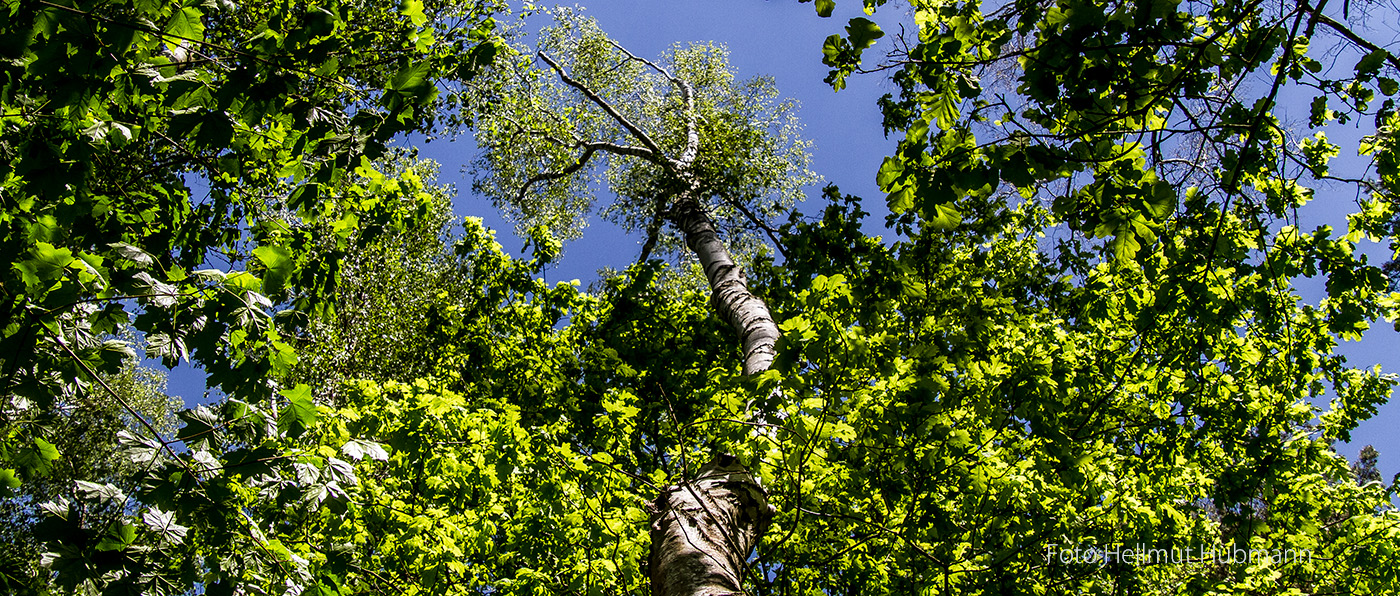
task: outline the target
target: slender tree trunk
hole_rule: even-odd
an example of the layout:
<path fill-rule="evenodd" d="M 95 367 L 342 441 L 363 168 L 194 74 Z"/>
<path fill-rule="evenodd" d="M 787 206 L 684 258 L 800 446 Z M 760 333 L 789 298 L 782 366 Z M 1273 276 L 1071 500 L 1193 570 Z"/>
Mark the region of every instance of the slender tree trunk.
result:
<path fill-rule="evenodd" d="M 650 577 L 654 596 L 706 596 L 741 595 L 748 556 L 767 529 L 773 513 L 765 491 L 735 457 L 721 454 L 700 469 L 697 479 L 667 487 L 655 501 L 651 527 Z M 614 42 L 613 46 L 633 60 L 646 64 L 670 80 L 681 94 L 687 139 L 683 152 L 671 159 L 641 127 L 630 121 L 589 86 L 569 76 L 559 64 L 543 51 L 537 54 L 569 86 L 577 90 L 624 128 L 640 146 L 618 144 L 610 140 L 578 144 L 583 150 L 574 163 L 559 171 L 535 175 L 520 189 L 521 198 L 535 182 L 546 182 L 574 174 L 598 151 L 643 158 L 661 167 L 686 187 L 671 204 L 668 215 L 702 265 L 717 313 L 740 334 L 745 375 L 755 375 L 767 370 L 773 360 L 779 331 L 765 302 L 749 291 L 745 276 L 718 235 L 713 222 L 704 209 L 692 169 L 700 149 L 699 121 L 692 86 L 654 63 L 638 58 Z M 655 241 L 655 221 L 643 250 L 643 260 L 649 257 Z M 657 202 L 658 213 L 662 213 L 663 203 Z"/>
<path fill-rule="evenodd" d="M 688 246 L 699 259 L 712 291 L 712 302 L 718 314 L 739 333 L 744 357 L 744 375 L 755 375 L 767 370 L 774 358 L 776 342 L 780 333 L 765 302 L 749 291 L 742 269 L 735 263 L 726 246 L 719 238 L 713 222 L 693 195 L 688 193 L 680 197 L 673 208 L 673 221 L 681 231 Z"/>
<path fill-rule="evenodd" d="M 649 564 L 653 596 L 707 596 L 740 595 L 748 556 L 766 531 L 773 514 L 766 492 L 734 456 L 721 454 L 701 468 L 696 479 L 667 487 L 655 501 L 651 530 L 652 543 Z M 692 191 L 681 196 L 672 209 L 672 219 L 700 261 L 712 291 L 712 301 L 719 315 L 741 335 L 745 375 L 754 375 L 767 370 L 773 359 L 779 332 L 766 303 L 748 290 L 746 278 L 717 234 L 712 221 Z"/>

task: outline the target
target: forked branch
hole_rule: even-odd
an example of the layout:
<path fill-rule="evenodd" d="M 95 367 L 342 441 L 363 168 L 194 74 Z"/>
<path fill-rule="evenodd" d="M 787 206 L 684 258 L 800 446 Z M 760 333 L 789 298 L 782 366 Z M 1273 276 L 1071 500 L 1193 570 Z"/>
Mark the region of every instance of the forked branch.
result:
<path fill-rule="evenodd" d="M 1311 10 L 1311 17 L 1314 22 L 1323 24 L 1348 40 L 1371 52 L 1383 52 L 1386 62 L 1396 69 L 1400 69 L 1400 57 L 1380 46 L 1362 37 L 1343 24 L 1322 13 L 1321 6 Z M 1309 7 L 1305 2 L 1303 7 Z"/>
<path fill-rule="evenodd" d="M 607 142 L 591 142 L 587 143 L 575 143 L 579 147 L 585 149 L 573 163 L 561 170 L 543 173 L 533 176 L 524 183 L 518 192 L 517 200 L 522 202 L 530 187 L 537 183 L 555 180 L 569 176 L 583 168 L 597 151 L 603 151 L 621 155 L 629 155 L 651 160 L 653 156 L 651 152 L 645 149 L 628 145 L 623 145 Z"/>

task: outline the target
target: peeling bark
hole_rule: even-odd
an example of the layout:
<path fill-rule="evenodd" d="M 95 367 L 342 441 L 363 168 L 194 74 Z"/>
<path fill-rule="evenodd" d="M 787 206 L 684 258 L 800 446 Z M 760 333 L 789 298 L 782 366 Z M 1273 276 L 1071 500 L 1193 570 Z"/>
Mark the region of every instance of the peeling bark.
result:
<path fill-rule="evenodd" d="M 701 468 L 695 480 L 668 487 L 656 500 L 651 529 L 652 544 L 649 564 L 653 596 L 736 596 L 744 594 L 742 580 L 747 567 L 747 556 L 765 533 L 773 514 L 766 493 L 734 456 L 720 455 Z"/>

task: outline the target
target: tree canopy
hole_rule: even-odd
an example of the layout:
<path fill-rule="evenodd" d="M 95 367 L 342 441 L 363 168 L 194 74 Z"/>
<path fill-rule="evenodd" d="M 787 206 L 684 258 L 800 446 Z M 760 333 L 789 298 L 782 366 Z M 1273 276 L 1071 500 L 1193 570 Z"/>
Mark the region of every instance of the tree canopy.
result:
<path fill-rule="evenodd" d="M 752 594 L 1389 593 L 1400 587 L 1400 516 L 1373 449 L 1354 465 L 1332 449 L 1392 394 L 1395 375 L 1349 365 L 1337 345 L 1400 313 L 1393 265 L 1372 264 L 1357 246 L 1366 239 L 1400 248 L 1400 182 L 1393 131 L 1400 58 L 1347 23 L 1349 7 L 1235 0 L 911 2 L 911 25 L 898 36 L 859 16 L 813 51 L 838 91 L 854 77 L 888 77 L 896 90 L 875 106 L 900 144 L 876 172 L 891 229 L 885 239 L 861 232 L 874 206 L 831 185 L 798 204 L 814 182 L 793 104 L 766 78 L 738 81 L 718 44 L 678 45 L 659 57 L 637 56 L 571 10 L 532 39 L 499 4 L 333 2 L 271 3 L 10 0 L 0 78 L 0 243 L 4 248 L 0 499 L 37 520 L 25 560 L 3 562 L 5 590 L 37 594 L 693 594 L 696 568 L 715 586 Z M 452 192 L 402 139 L 460 130 L 476 137 L 478 189 L 522 224 L 531 254 L 511 257 L 478 219 L 450 214 Z M 649 237 L 640 259 L 589 288 L 540 278 L 598 203 L 603 215 Z M 137 373 L 139 345 L 154 359 L 198 362 L 222 396 L 164 425 Z M 1375 126 L 1354 148 L 1369 163 L 1341 172 L 1327 123 L 1365 120 Z M 124 419 L 120 436 L 77 441 L 55 420 Z M 1308 201 L 1354 201 L 1345 231 L 1300 216 Z M 1327 295 L 1314 304 L 1299 297 L 1309 279 L 1322 279 Z M 1306 124 L 1285 118 L 1287 100 L 1310 106 Z M 695 262 L 706 285 L 675 282 Z M 75 461 L 119 462 L 83 475 Z"/>
<path fill-rule="evenodd" d="M 634 55 L 600 30 L 595 22 L 570 9 L 549 11 L 555 23 L 540 32 L 536 49 L 518 48 L 471 88 L 471 103 L 490 106 L 477 118 L 475 140 L 484 150 L 474 168 L 477 174 L 476 188 L 525 227 L 543 225 L 562 238 L 578 237 L 601 190 L 616 199 L 600 208 L 602 216 L 628 230 L 648 233 L 647 246 L 684 250 L 677 234 L 660 234 L 686 178 L 700 184 L 704 207 L 734 245 L 753 250 L 753 233 L 791 209 L 815 176 L 809 169 L 808 142 L 801 138 L 793 100 L 780 98 L 771 76 L 739 81 L 727 61 L 727 49 L 713 44 L 675 45 L 656 61 Z"/>

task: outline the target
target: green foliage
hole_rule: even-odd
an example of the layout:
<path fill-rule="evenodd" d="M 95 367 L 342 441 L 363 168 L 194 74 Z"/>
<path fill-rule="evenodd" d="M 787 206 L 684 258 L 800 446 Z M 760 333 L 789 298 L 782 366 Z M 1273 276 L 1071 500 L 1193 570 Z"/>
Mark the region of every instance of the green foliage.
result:
<path fill-rule="evenodd" d="M 664 280 L 677 273 L 656 262 L 638 264 L 588 290 L 540 279 L 593 196 L 591 182 L 606 181 L 621 197 L 606 215 L 645 230 L 667 183 L 657 164 L 622 153 L 600 174 L 579 169 L 512 202 L 534 254 L 513 259 L 474 218 L 455 226 L 431 165 L 384 146 L 396 133 L 473 120 L 486 147 L 493 198 L 511 203 L 526 180 L 576 164 L 584 142 L 630 143 L 636 136 L 593 102 L 516 54 L 460 85 L 497 52 L 486 13 L 409 1 L 398 5 L 6 4 L 0 143 L 0 242 L 13 261 L 3 273 L 5 423 L 0 431 L 0 490 L 18 491 L 43 543 L 3 570 L 6 589 L 53 593 L 646 594 L 649 504 L 663 486 L 688 477 L 717 450 L 735 455 L 761 479 L 778 511 L 744 581 L 753 594 L 1390 593 L 1400 584 L 1397 513 L 1368 453 L 1355 469 L 1331 449 L 1391 395 L 1395 376 L 1349 366 L 1335 349 L 1400 307 L 1385 272 L 1360 256 L 1363 238 L 1396 239 L 1394 112 L 1376 94 L 1394 92 L 1395 57 L 1368 47 L 1344 76 L 1326 79 L 1303 35 L 1330 22 L 1307 8 L 1215 3 L 1011 3 L 989 13 L 976 3 L 913 3 L 918 39 L 894 65 L 900 96 L 883 100 L 886 125 L 905 137 L 875 175 L 891 208 L 892 240 L 864 236 L 862 200 L 828 187 L 820 219 L 793 216 L 777 231 L 785 260 L 758 259 L 751 276 L 784 332 L 772 370 L 743 378 L 737 342 L 701 293 Z M 722 222 L 743 205 L 772 220 L 810 177 L 789 109 L 767 81 L 736 83 L 717 47 L 674 48 L 657 66 L 693 84 L 703 132 L 695 163 Z M 682 149 L 675 82 L 608 42 L 589 20 L 567 19 L 541 35 L 541 47 L 669 151 Z M 1383 125 L 1360 146 L 1377 173 L 1345 230 L 1306 228 L 1296 215 L 1344 148 L 1317 129 L 1297 136 L 1273 113 L 1284 84 L 1316 87 L 1312 125 L 1371 114 Z M 164 405 L 149 380 L 137 376 L 124 330 L 137 329 L 154 357 L 201 362 L 227 398 L 180 413 L 178 430 L 151 421 Z M 824 53 L 839 86 L 880 38 L 873 21 L 858 18 Z M 1160 565 L 1088 557 L 1084 547 L 1189 553 Z M 1327 296 L 1313 305 L 1298 298 L 1306 278 L 1322 278 Z M 1241 562 L 1235 548 L 1301 556 Z M 82 461 L 112 463 L 111 472 L 75 474 Z M 497 113 L 451 110 L 496 99 Z M 192 191 L 185 175 L 207 180 L 208 197 Z M 1252 98 L 1241 80 L 1269 82 Z"/>
<path fill-rule="evenodd" d="M 1371 103 L 1396 59 L 1308 6 L 1217 3 L 1013 3 L 990 10 L 970 3 L 913 3 L 918 40 L 888 56 L 900 94 L 882 101 L 887 129 L 906 133 L 877 176 L 897 230 L 910 239 L 882 258 L 851 236 L 833 257 L 789 251 L 796 269 L 828 259 L 851 287 L 831 277 L 792 281 L 808 305 L 785 324 L 788 371 L 830 368 L 834 376 L 809 395 L 841 403 L 820 409 L 807 426 L 841 432 L 829 483 L 808 472 L 809 494 L 841 496 L 812 506 L 796 534 L 854 536 L 849 542 L 812 548 L 818 570 L 781 569 L 797 593 L 857 592 L 887 582 L 893 592 L 1108 591 L 1190 593 L 1384 590 L 1396 579 L 1347 552 L 1392 553 L 1394 514 L 1382 486 L 1358 487 L 1329 445 L 1376 411 L 1396 386 L 1394 375 L 1349 367 L 1335 351 L 1338 341 L 1358 339 L 1375 319 L 1395 319 L 1397 302 L 1381 269 L 1366 262 L 1356 246 L 1364 239 L 1396 241 L 1392 159 L 1381 146 L 1394 105 Z M 1342 150 L 1323 131 L 1287 129 L 1276 112 L 1284 94 L 1313 93 L 1311 127 L 1373 115 L 1380 132 L 1358 148 L 1375 159 L 1345 234 L 1324 225 L 1305 232 L 1296 209 L 1314 197 L 1312 187 L 1338 180 L 1328 162 Z M 1315 559 L 1250 566 L 1211 561 L 1150 566 L 1049 557 L 1051 548 L 1116 545 L 1310 549 Z M 1352 72 L 1324 72 L 1307 41 L 1325 27 L 1363 57 Z M 849 229 L 850 210 L 829 210 L 821 225 L 788 228 L 823 247 L 843 244 L 829 231 Z M 909 365 L 908 388 L 862 413 L 864 387 Z M 827 45 L 834 86 L 859 69 L 860 56 L 832 51 L 862 40 L 853 32 Z M 879 342 L 896 343 L 838 389 L 832 385 Z M 1322 277 L 1328 296 L 1316 305 L 1301 302 L 1297 285 Z M 851 419 L 884 421 L 869 440 Z M 893 259 L 882 276 L 861 269 Z M 888 308 L 870 308 L 883 290 Z M 891 283 L 912 274 L 925 283 Z M 794 273 L 775 268 L 775 284 Z"/>
<path fill-rule="evenodd" d="M 786 212 L 816 178 L 809 170 L 808 142 L 800 138 L 793 100 L 781 99 L 771 77 L 738 81 L 728 63 L 728 49 L 710 44 L 676 45 L 654 62 L 631 55 L 606 36 L 593 21 L 561 8 L 553 13 L 557 23 L 539 32 L 537 55 L 552 57 L 564 72 L 610 106 L 616 116 L 561 80 L 559 72 L 536 65 L 536 52 L 518 46 L 472 89 L 468 103 L 479 106 L 476 139 L 485 151 L 476 165 L 476 188 L 523 227 L 543 225 L 566 240 L 578 237 L 600 189 L 616 194 L 616 200 L 600 208 L 601 216 L 631 231 L 648 231 L 661 224 L 672 197 L 685 182 L 663 161 L 643 155 L 645 142 L 618 120 L 627 122 L 649 138 L 671 160 L 686 153 L 688 104 L 677 80 L 691 86 L 699 149 L 685 176 L 698 183 L 709 213 L 740 251 L 755 245 L 752 229 Z M 665 236 L 662 247 L 672 251 L 684 249 L 677 236 Z"/>
<path fill-rule="evenodd" d="M 108 512 L 130 513 L 126 499 L 106 490 L 73 497 L 73 482 L 120 483 L 104 463 L 85 475 L 71 474 L 71 466 L 107 461 L 113 442 L 111 417 L 136 422 L 155 410 L 115 380 L 134 356 L 129 333 L 142 337 L 148 354 L 165 362 L 196 361 L 209 373 L 209 384 L 247 400 L 272 399 L 275 378 L 289 373 L 296 358 L 289 341 L 301 314 L 325 315 L 350 228 L 395 229 L 421 215 L 418 194 L 404 192 L 369 165 L 396 133 L 430 130 L 442 105 L 432 93 L 438 80 L 471 77 L 495 52 L 488 6 L 464 8 L 408 2 L 400 8 L 353 2 L 235 4 L 224 2 L 120 2 L 8 2 L 0 6 L 4 59 L 0 74 L 0 248 L 12 261 L 0 274 L 0 391 L 7 405 L 0 414 L 0 465 L 6 490 L 19 490 L 30 516 L 44 499 L 57 521 L 38 534 L 62 539 L 57 560 L 29 586 L 44 586 L 50 571 L 64 588 L 124 586 L 159 592 L 184 592 L 195 579 L 185 566 L 166 569 L 176 576 L 134 574 L 156 551 L 141 550 L 141 523 L 107 523 Z M 174 456 L 160 425 L 146 419 L 130 438 L 151 466 L 161 450 Z M 311 251 L 324 227 L 340 231 L 338 251 Z M 93 421 L 82 429 L 96 439 L 52 423 L 64 419 Z M 84 543 L 104 553 L 95 560 L 78 555 Z M 287 430 L 310 424 L 303 407 Z M 443 24 L 428 27 L 424 10 Z"/>
<path fill-rule="evenodd" d="M 135 487 L 130 475 L 138 469 L 131 461 L 115 452 L 124 437 L 147 430 L 134 417 L 139 416 L 159 431 L 167 433 L 174 429 L 179 402 L 165 394 L 165 376 L 158 371 L 140 366 L 131 358 L 123 362 L 119 373 L 104 376 L 103 380 L 119 394 L 122 401 L 131 406 L 130 412 L 113 400 L 90 399 L 80 403 L 65 403 L 53 410 L 43 411 L 31 405 L 10 412 L 26 427 L 49 439 L 35 438 L 33 447 L 21 447 L 19 471 L 32 474 L 21 482 L 14 469 L 0 472 L 0 540 L 5 546 L 0 551 L 0 586 L 13 593 L 25 593 L 37 587 L 33 565 L 39 558 L 44 535 L 35 531 L 44 516 L 40 504 L 63 498 L 72 498 L 81 483 L 113 484 L 127 491 Z M 98 508 L 87 512 L 92 516 L 107 520 L 118 512 L 109 508 Z M 25 457 L 35 459 L 26 466 Z"/>
<path fill-rule="evenodd" d="M 329 397 L 343 379 L 414 379 L 431 371 L 434 359 L 424 357 L 442 337 L 433 330 L 448 297 L 469 285 L 447 240 L 453 220 L 450 213 L 451 189 L 435 184 L 437 165 L 433 162 L 411 158 L 407 152 L 395 149 L 380 163 L 401 193 L 412 196 L 420 213 L 400 229 L 366 228 L 334 222 L 322 231 L 322 241 L 311 250 L 337 255 L 337 285 L 332 296 L 331 316 L 310 319 L 297 343 L 298 361 L 292 376 L 314 388 L 319 396 Z"/>
<path fill-rule="evenodd" d="M 824 63 L 835 68 L 825 80 L 837 90 L 843 89 L 847 78 L 861 61 L 861 57 L 864 51 L 872 46 L 884 33 L 877 24 L 862 16 L 851 19 L 846 29 L 848 36 L 832 35 L 828 37 L 823 47 Z M 821 16 L 829 16 L 830 10 Z"/>
<path fill-rule="evenodd" d="M 1377 468 L 1379 456 L 1379 452 L 1372 445 L 1367 445 L 1361 449 L 1357 461 L 1351 465 L 1352 473 L 1358 483 L 1363 484 L 1380 481 L 1382 480 L 1381 475 Z"/>
<path fill-rule="evenodd" d="M 434 109 L 428 81 L 461 74 L 467 42 L 489 46 L 490 20 L 454 9 L 442 15 L 464 18 L 440 35 L 423 23 L 400 23 L 398 11 L 358 4 L 233 6 L 227 3 L 79 3 L 74 6 L 10 1 L 2 32 L 8 55 L 0 74 L 4 121 L 0 136 L 0 188 L 6 207 L 0 218 L 0 247 L 15 259 L 3 273 L 4 391 L 48 409 L 56 396 L 91 392 L 96 375 L 116 372 L 123 347 L 103 339 L 133 325 L 146 335 L 149 351 L 169 363 L 192 358 L 228 393 L 268 395 L 267 376 L 285 371 L 295 358 L 269 314 L 275 301 L 308 312 L 322 307 L 322 296 L 334 285 L 334 253 L 313 260 L 306 249 L 314 222 L 337 222 L 340 228 L 398 225 L 417 208 L 377 198 L 385 195 L 365 159 L 377 156 L 393 134 L 432 126 L 424 111 Z M 233 270 L 201 269 L 222 257 Z M 422 4 L 410 1 L 405 13 L 421 14 Z M 22 454 L 28 431 L 14 437 Z M 243 264 L 258 274 L 236 271 Z"/>
<path fill-rule="evenodd" d="M 1359 404 L 1386 399 L 1394 382 L 1371 371 L 1351 370 L 1314 350 L 1335 344 L 1322 317 L 1279 287 L 1287 280 L 1229 270 L 1173 275 L 1167 264 L 1186 259 L 1187 235 L 1136 267 L 1107 259 L 1076 275 L 1077 260 L 1043 254 L 1041 235 L 1054 218 L 1033 203 L 1013 208 L 969 199 L 955 206 L 979 217 L 947 231 L 931 228 L 888 249 L 862 241 L 848 221 L 860 211 L 834 202 L 821 223 L 792 227 L 794 263 L 769 271 L 774 283 L 795 286 L 792 298 L 777 298 L 785 334 L 777 362 L 786 396 L 777 437 L 755 439 L 740 426 L 728 431 L 727 448 L 752 454 L 779 510 L 770 559 L 778 593 L 1037 593 L 1070 587 L 1087 592 L 1221 593 L 1244 588 L 1266 592 L 1378 589 L 1395 579 L 1344 553 L 1358 550 L 1384 557 L 1394 543 L 1393 510 L 1381 489 L 1357 489 L 1343 460 L 1328 448 L 1334 432 L 1355 422 L 1339 402 L 1314 423 L 1324 383 Z M 1220 557 L 1183 565 L 1185 548 L 1222 553 L 1237 546 L 1259 549 L 1308 549 L 1315 558 L 1260 566 Z M 1150 565 L 1059 556 L 1067 548 L 1177 549 L 1176 562 Z M 721 420 L 739 415 L 731 404 L 710 416 Z M 828 273 L 811 279 L 799 273 L 807 265 Z M 826 256 L 826 245 L 855 246 Z M 1344 556 L 1358 568 L 1332 566 Z"/>
<path fill-rule="evenodd" d="M 1384 238 L 1383 224 L 1396 213 L 1390 157 L 1383 149 L 1394 100 L 1372 101 L 1392 85 L 1378 74 L 1397 60 L 1306 4 L 1266 6 L 1205 2 L 1141 2 L 1104 7 L 1085 3 L 1017 3 L 989 11 L 976 2 L 915 6 L 918 42 L 888 56 L 900 94 L 883 100 L 887 129 L 906 132 L 897 152 L 881 168 L 879 182 L 893 212 L 943 226 L 959 217 L 948 209 L 959 197 L 1015 190 L 1027 199 L 1052 204 L 1054 215 L 1076 232 L 1102 239 L 1118 261 L 1132 259 L 1160 236 L 1185 226 L 1215 226 L 1211 211 L 1230 212 L 1250 230 L 1267 229 L 1273 220 L 1299 224 L 1293 210 L 1311 198 L 1312 187 L 1335 179 L 1326 162 L 1341 151 L 1321 129 L 1329 123 L 1374 116 L 1379 133 L 1361 143 L 1360 153 L 1373 156 L 1375 177 L 1361 194 L 1386 211 L 1353 232 L 1365 237 Z M 1362 55 L 1354 71 L 1324 70 L 1312 53 L 1334 50 L 1309 46 L 1314 31 L 1342 34 L 1334 49 Z M 1313 97 L 1309 127 L 1301 130 L 1282 123 L 1279 104 L 1288 96 Z M 857 67 L 859 55 L 829 61 L 837 81 Z M 853 31 L 838 43 L 853 44 L 865 38 Z"/>

